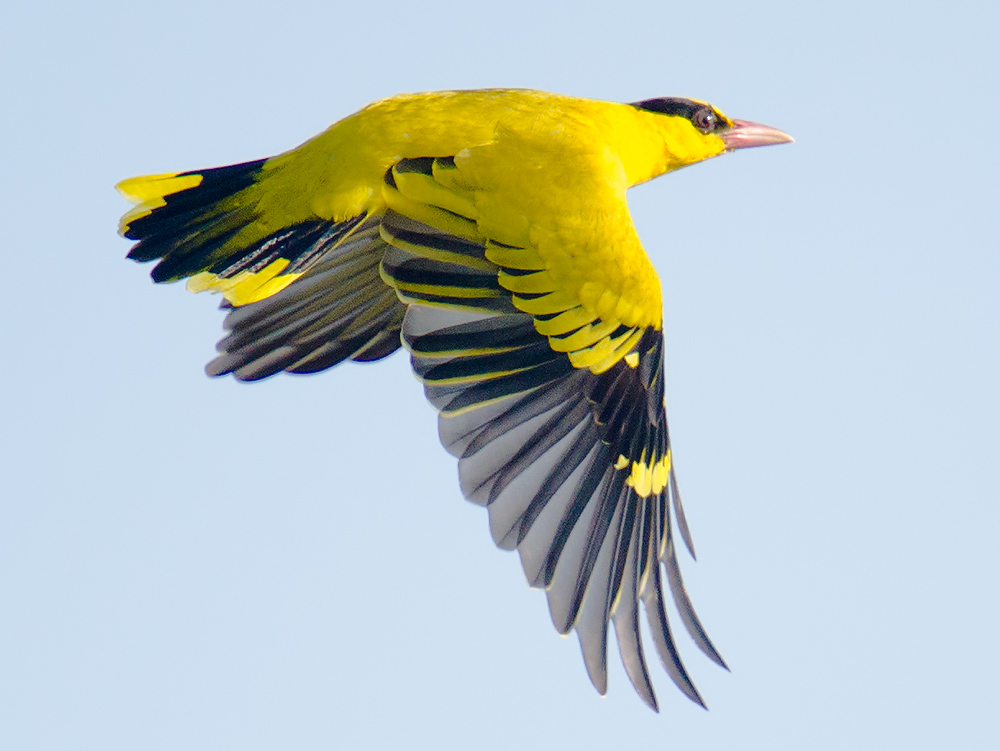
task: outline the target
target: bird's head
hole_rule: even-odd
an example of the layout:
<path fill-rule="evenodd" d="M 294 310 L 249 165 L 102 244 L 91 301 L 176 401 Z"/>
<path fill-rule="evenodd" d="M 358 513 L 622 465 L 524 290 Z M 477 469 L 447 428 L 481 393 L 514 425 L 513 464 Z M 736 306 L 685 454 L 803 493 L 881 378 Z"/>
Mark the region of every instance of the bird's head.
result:
<path fill-rule="evenodd" d="M 738 149 L 792 142 L 792 137 L 776 128 L 748 121 L 731 119 L 709 104 L 696 100 L 672 97 L 651 99 L 631 104 L 636 108 L 667 117 L 671 133 L 669 140 L 672 163 L 667 170 L 695 163 L 716 155 Z"/>

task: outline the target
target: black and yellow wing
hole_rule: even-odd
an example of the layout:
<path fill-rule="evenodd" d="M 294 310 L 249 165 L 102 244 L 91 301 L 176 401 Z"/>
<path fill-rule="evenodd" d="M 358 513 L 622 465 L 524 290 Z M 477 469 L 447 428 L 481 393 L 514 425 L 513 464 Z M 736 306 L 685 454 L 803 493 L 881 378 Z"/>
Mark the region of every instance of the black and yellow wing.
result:
<path fill-rule="evenodd" d="M 640 638 L 639 603 L 643 603 L 657 652 L 672 679 L 693 701 L 702 702 L 676 651 L 663 600 L 664 576 L 685 627 L 708 657 L 725 666 L 694 613 L 680 575 L 674 542 L 675 526 L 691 546 L 674 475 L 664 404 L 662 332 L 656 328 L 631 326 L 587 312 L 578 298 L 536 278 L 544 268 L 534 248 L 500 244 L 483 236 L 474 218 L 476 201 L 442 188 L 456 168 L 454 158 L 401 161 L 387 175 L 384 196 L 389 207 L 380 224 L 389 247 L 382 261 L 383 276 L 408 306 L 402 336 L 429 400 L 439 411 L 439 434 L 447 450 L 458 458 L 463 495 L 488 509 L 491 532 L 498 547 L 518 550 L 529 584 L 546 590 L 553 622 L 560 633 L 577 632 L 590 678 L 600 693 L 606 690 L 606 648 L 610 621 L 630 679 L 641 698 L 657 707 Z"/>

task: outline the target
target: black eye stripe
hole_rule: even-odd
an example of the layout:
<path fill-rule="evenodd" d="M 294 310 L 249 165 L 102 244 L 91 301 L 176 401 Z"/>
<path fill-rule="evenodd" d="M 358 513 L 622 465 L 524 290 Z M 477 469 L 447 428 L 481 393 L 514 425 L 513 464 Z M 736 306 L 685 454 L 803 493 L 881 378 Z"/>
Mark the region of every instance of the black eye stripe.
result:
<path fill-rule="evenodd" d="M 631 106 L 648 111 L 666 114 L 680 116 L 690 120 L 696 112 L 705 106 L 703 103 L 695 102 L 691 100 L 682 98 L 656 98 L 634 103 Z"/>
<path fill-rule="evenodd" d="M 656 98 L 630 104 L 632 106 L 647 111 L 683 117 L 705 132 L 710 132 L 722 124 L 723 120 L 714 111 L 711 107 L 703 103 L 681 98 Z M 703 117 L 710 116 L 711 122 L 699 121 Z"/>

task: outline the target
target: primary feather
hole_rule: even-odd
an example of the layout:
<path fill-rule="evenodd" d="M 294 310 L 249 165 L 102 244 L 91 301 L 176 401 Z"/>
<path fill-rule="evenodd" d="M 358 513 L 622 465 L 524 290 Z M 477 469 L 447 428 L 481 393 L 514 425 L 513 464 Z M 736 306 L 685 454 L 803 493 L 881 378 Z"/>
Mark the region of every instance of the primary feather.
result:
<path fill-rule="evenodd" d="M 458 459 L 461 490 L 468 499 L 486 507 L 495 544 L 518 551 L 530 585 L 545 588 L 554 625 L 562 633 L 577 631 L 589 676 L 600 693 L 606 692 L 608 627 L 611 622 L 627 673 L 642 700 L 657 708 L 640 633 L 638 604 L 642 601 L 656 650 L 669 676 L 691 700 L 703 704 L 677 652 L 664 605 L 663 574 L 682 623 L 702 652 L 725 666 L 697 618 L 681 579 L 674 541 L 675 526 L 693 553 L 677 489 L 664 405 L 662 315 L 659 280 L 635 232 L 624 196 L 627 188 L 669 171 L 737 148 L 789 141 L 779 130 L 728 118 L 703 102 L 667 97 L 625 106 L 518 89 L 402 95 L 374 103 L 294 150 L 272 158 L 221 168 L 127 179 L 118 188 L 137 205 L 123 217 L 120 232 L 134 243 L 129 258 L 157 262 L 152 275 L 159 282 L 187 278 L 189 289 L 218 291 L 225 297 L 227 334 L 207 372 L 252 381 L 278 372 L 313 373 L 345 360 L 376 361 L 405 344 L 429 400 L 439 410 L 441 442 Z"/>

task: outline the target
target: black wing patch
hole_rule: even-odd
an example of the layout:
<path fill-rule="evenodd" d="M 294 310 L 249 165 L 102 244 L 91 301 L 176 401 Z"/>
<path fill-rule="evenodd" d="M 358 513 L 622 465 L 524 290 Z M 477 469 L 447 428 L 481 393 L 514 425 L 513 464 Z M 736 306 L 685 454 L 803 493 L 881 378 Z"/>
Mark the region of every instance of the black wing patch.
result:
<path fill-rule="evenodd" d="M 600 376 L 569 365 L 567 355 L 547 350 L 547 338 L 533 332 L 533 319 L 521 313 L 479 318 L 448 325 L 446 319 L 459 314 L 414 304 L 408 311 L 402 335 L 431 402 L 439 408 L 441 441 L 459 460 L 461 488 L 468 499 L 487 507 L 493 541 L 503 549 L 518 549 L 529 584 L 546 589 L 554 625 L 562 634 L 576 628 L 590 677 L 600 692 L 606 691 L 607 622 L 614 621 L 620 651 L 631 681 L 644 701 L 657 708 L 639 636 L 638 601 L 643 601 L 656 648 L 671 678 L 692 701 L 703 703 L 678 657 L 664 607 L 661 561 L 680 617 L 700 648 L 718 664 L 725 666 L 700 624 L 683 585 L 676 560 L 670 512 L 672 466 L 663 465 L 666 475 L 643 483 L 650 466 L 669 456 L 669 439 L 661 400 L 655 424 L 647 418 L 651 390 L 640 379 L 640 370 L 624 360 Z M 662 336 L 649 329 L 638 344 L 640 359 L 662 360 Z M 454 354 L 464 346 L 475 352 L 482 346 L 504 348 L 504 354 Z M 493 327 L 499 333 L 495 341 L 489 333 Z M 528 365 L 537 358 L 539 369 Z M 655 368 L 662 382 L 661 364 Z"/>

